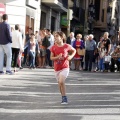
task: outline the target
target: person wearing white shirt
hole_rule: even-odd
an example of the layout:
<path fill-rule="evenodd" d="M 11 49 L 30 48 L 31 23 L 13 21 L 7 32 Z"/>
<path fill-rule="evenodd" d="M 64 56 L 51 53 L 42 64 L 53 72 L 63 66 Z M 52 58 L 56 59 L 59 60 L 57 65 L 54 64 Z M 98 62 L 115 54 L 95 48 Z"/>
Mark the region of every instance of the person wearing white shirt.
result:
<path fill-rule="evenodd" d="M 47 58 L 49 67 L 52 68 L 52 62 L 50 58 L 50 49 L 54 44 L 54 37 L 51 33 L 51 30 L 50 29 L 46 29 L 46 34 L 47 32 L 49 43 L 50 41 L 50 46 L 48 47 L 46 51 L 47 53 Z"/>
<path fill-rule="evenodd" d="M 22 37 L 21 33 L 19 31 L 19 26 L 17 23 L 15 26 L 15 31 L 12 32 L 12 59 L 13 65 L 12 65 L 14 68 L 14 72 L 17 72 L 16 68 L 17 66 L 17 59 L 20 51 L 22 54 L 23 50 Z"/>
<path fill-rule="evenodd" d="M 69 36 L 66 41 L 66 43 L 71 45 L 72 47 L 73 45 L 73 44 L 76 38 L 74 36 L 74 32 L 71 32 Z"/>

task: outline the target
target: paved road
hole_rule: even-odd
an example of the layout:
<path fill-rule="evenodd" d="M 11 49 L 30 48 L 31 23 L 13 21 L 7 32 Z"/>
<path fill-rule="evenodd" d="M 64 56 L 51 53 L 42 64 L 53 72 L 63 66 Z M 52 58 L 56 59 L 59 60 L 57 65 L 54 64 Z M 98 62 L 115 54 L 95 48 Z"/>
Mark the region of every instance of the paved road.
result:
<path fill-rule="evenodd" d="M 69 104 L 67 105 L 62 105 L 60 104 L 61 100 L 61 97 L 59 92 L 57 83 L 55 79 L 53 69 L 40 69 L 30 70 L 26 68 L 13 75 L 1 75 L 0 78 L 0 120 L 120 120 L 120 73 L 96 73 L 82 72 L 70 71 L 70 75 L 66 81 Z"/>

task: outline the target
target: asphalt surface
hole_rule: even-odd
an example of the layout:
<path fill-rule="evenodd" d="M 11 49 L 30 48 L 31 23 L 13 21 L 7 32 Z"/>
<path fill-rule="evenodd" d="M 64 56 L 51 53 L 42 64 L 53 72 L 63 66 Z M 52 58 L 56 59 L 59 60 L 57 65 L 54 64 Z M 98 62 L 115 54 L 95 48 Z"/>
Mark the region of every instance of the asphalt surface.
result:
<path fill-rule="evenodd" d="M 120 120 L 120 73 L 102 73 L 86 72 L 74 71 L 70 71 L 69 77 L 66 80 L 66 84 L 68 100 L 69 104 L 67 105 L 61 105 L 61 97 L 59 91 L 57 82 L 55 78 L 53 69 L 37 69 L 31 70 L 27 68 L 23 68 L 25 69 L 19 71 L 14 75 L 0 75 L 0 120 Z"/>

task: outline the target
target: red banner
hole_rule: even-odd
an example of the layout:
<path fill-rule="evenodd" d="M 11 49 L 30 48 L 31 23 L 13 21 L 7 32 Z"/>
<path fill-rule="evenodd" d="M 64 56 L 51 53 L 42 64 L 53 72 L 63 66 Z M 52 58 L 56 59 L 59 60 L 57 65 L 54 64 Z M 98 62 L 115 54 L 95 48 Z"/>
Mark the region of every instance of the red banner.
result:
<path fill-rule="evenodd" d="M 1 17 L 4 13 L 5 15 L 5 5 L 2 3 L 0 3 L 0 15 Z"/>

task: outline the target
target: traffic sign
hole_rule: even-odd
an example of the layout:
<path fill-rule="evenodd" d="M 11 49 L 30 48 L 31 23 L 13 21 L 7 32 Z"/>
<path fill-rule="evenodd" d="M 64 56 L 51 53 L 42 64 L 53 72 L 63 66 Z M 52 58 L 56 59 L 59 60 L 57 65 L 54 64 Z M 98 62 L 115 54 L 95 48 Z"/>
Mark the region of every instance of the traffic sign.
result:
<path fill-rule="evenodd" d="M 5 15 L 5 5 L 2 3 L 0 3 L 0 15 L 1 17 L 4 13 Z"/>

